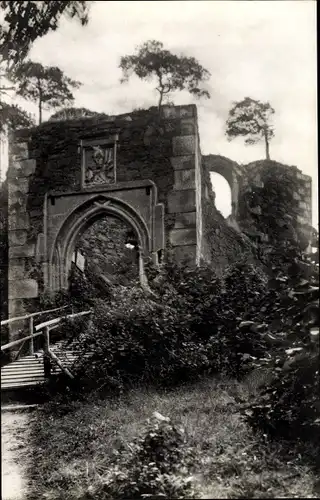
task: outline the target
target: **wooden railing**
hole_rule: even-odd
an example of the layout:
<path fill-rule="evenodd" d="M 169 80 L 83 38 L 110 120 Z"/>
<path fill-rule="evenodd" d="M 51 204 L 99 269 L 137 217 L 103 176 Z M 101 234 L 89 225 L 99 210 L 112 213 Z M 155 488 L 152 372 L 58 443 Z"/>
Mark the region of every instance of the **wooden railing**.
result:
<path fill-rule="evenodd" d="M 18 359 L 20 353 L 26 341 L 30 341 L 32 347 L 30 348 L 31 354 L 34 354 L 33 348 L 34 344 L 34 339 L 40 336 L 43 336 L 44 344 L 43 353 L 44 351 L 44 373 L 45 377 L 49 377 L 51 374 L 51 360 L 60 367 L 60 368 L 68 377 L 73 378 L 73 376 L 67 367 L 63 366 L 58 357 L 54 354 L 50 348 L 50 331 L 58 327 L 62 320 L 67 319 L 71 319 L 77 317 L 91 314 L 91 310 L 70 314 L 49 320 L 38 325 L 34 326 L 32 321 L 29 322 L 29 335 L 1 346 L 1 352 L 4 352 L 16 346 L 21 345 L 17 355 L 14 359 Z M 29 319 L 48 313 L 64 309 L 65 307 L 44 311 L 10 319 L 2 321 L 1 325 L 20 320 Z"/>
<path fill-rule="evenodd" d="M 70 306 L 63 306 L 61 307 L 47 310 L 33 313 L 27 315 L 16 317 L 1 321 L 1 326 L 8 325 L 18 321 L 29 320 L 29 337 L 24 339 L 24 343 L 21 346 L 16 356 L 16 360 L 18 358 L 25 344 L 28 339 L 30 340 L 29 345 L 29 354 L 32 355 L 34 354 L 34 337 L 33 333 L 34 329 L 34 321 L 36 317 L 43 315 L 48 314 L 65 309 Z"/>

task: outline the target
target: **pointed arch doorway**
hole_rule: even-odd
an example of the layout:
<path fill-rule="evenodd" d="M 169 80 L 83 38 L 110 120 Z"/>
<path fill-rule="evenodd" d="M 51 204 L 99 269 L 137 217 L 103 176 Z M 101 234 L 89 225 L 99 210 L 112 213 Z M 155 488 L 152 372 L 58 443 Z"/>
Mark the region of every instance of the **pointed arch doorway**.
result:
<path fill-rule="evenodd" d="M 44 263 L 44 288 L 54 292 L 68 288 L 68 280 L 71 269 L 73 255 L 79 238 L 88 228 L 101 219 L 109 216 L 125 223 L 130 229 L 131 238 L 135 239 L 138 252 L 139 281 L 142 286 L 147 286 L 147 280 L 145 272 L 145 261 L 151 258 L 154 263 L 158 264 L 158 255 L 162 253 L 164 249 L 163 205 L 156 203 L 156 189 L 152 182 L 152 186 L 135 189 L 120 190 L 122 192 L 90 193 L 79 195 L 75 193 L 63 194 L 52 194 L 48 196 L 46 210 L 46 226 L 45 251 L 47 258 Z"/>

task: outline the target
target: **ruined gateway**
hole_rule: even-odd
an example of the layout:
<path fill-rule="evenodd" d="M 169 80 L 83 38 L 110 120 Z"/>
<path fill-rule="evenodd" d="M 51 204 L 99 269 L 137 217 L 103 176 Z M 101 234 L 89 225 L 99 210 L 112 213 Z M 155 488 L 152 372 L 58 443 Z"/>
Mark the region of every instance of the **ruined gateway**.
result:
<path fill-rule="evenodd" d="M 143 269 L 145 259 L 151 258 L 156 265 L 170 252 L 174 259 L 189 266 L 212 262 L 218 273 L 243 252 L 250 251 L 250 243 L 243 233 L 239 219 L 239 193 L 262 183 L 259 175 L 260 161 L 243 167 L 224 157 L 213 155 L 201 156 L 196 105 L 164 107 L 161 120 L 156 108 L 113 117 L 101 115 L 93 117 L 59 122 L 47 122 L 34 129 L 18 131 L 10 140 L 8 180 L 8 246 L 9 250 L 8 277 L 9 318 L 34 311 L 40 294 L 45 291 L 56 291 L 67 287 L 72 257 L 78 237 L 96 221 L 108 215 L 119 218 L 131 227 L 138 240 L 140 279 L 145 280 Z M 209 173 L 216 172 L 224 176 L 231 188 L 232 214 L 226 221 L 216 208 Z M 301 207 L 301 224 L 311 224 L 311 179 L 292 166 L 299 181 L 299 188 L 296 193 Z"/>

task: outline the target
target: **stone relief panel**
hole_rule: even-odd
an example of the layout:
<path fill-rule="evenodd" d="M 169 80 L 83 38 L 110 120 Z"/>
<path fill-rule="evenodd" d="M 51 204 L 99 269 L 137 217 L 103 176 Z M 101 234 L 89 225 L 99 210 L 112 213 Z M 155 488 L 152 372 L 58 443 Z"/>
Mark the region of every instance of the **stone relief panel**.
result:
<path fill-rule="evenodd" d="M 116 158 L 117 142 L 118 136 L 115 135 L 105 139 L 83 140 L 80 145 L 82 156 L 82 163 L 81 172 L 82 180 L 81 184 L 83 189 L 95 186 L 111 185 L 116 183 Z"/>

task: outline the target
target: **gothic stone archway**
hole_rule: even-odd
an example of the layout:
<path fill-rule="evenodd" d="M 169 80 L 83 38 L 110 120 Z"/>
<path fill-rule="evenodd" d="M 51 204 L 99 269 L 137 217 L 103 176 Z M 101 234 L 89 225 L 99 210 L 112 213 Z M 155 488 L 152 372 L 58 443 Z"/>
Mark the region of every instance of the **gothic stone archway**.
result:
<path fill-rule="evenodd" d="M 118 218 L 128 224 L 136 235 L 139 247 L 139 275 L 141 284 L 145 286 L 146 282 L 144 271 L 144 261 L 149 255 L 156 264 L 157 262 L 157 253 L 163 246 L 159 240 L 163 239 L 161 232 L 155 235 L 155 228 L 163 227 L 161 206 L 154 204 L 149 198 L 155 198 L 156 191 L 152 181 L 141 186 L 128 185 L 107 191 L 86 194 L 72 193 L 49 193 L 46 199 L 46 236 L 44 242 L 44 283 L 45 289 L 54 291 L 67 288 L 72 256 L 79 235 L 83 233 L 95 222 L 105 215 L 110 215 Z"/>
<path fill-rule="evenodd" d="M 100 217 L 110 214 L 126 221 L 135 233 L 139 242 L 141 277 L 143 281 L 143 259 L 150 256 L 155 263 L 159 254 L 165 259 L 169 248 L 176 260 L 186 258 L 193 266 L 199 261 L 201 254 L 201 189 L 196 188 L 201 181 L 196 106 L 164 107 L 161 121 L 156 108 L 141 112 L 112 117 L 103 116 L 60 122 L 47 122 L 34 129 L 19 131 L 10 137 L 8 181 L 9 201 L 9 255 L 8 270 L 9 318 L 37 311 L 39 297 L 43 291 L 58 290 L 66 286 L 70 255 L 78 234 Z"/>

